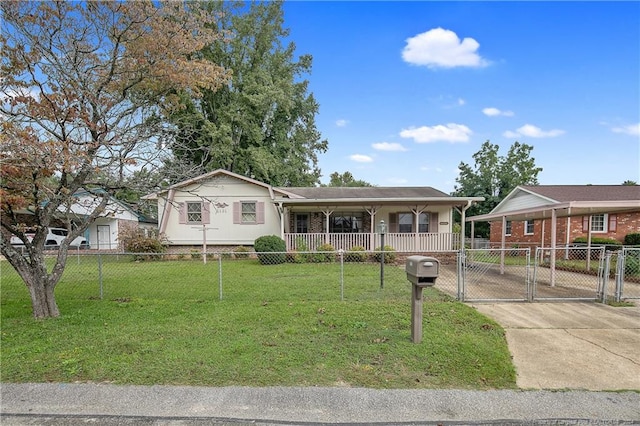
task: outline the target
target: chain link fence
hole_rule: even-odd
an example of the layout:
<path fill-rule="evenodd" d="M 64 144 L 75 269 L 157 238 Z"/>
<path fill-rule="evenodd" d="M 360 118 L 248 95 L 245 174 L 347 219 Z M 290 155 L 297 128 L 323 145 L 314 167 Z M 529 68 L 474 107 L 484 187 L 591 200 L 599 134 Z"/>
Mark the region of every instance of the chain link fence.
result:
<path fill-rule="evenodd" d="M 614 258 L 615 264 L 615 300 L 618 302 L 629 299 L 640 299 L 640 247 L 624 247 L 621 251 L 617 252 Z"/>
<path fill-rule="evenodd" d="M 227 252 L 172 254 L 72 253 L 68 256 L 65 271 L 56 289 L 56 295 L 62 299 L 104 299 L 118 301 L 142 301 L 146 299 L 181 299 L 196 302 L 207 300 L 284 300 L 293 297 L 303 300 L 338 300 L 351 301 L 377 299 L 411 299 L 411 285 L 404 270 L 407 256 L 418 254 L 437 258 L 441 262 L 435 288 L 450 298 L 466 301 L 607 300 L 640 299 L 640 248 L 626 248 L 616 253 L 606 252 L 600 247 L 559 247 L 554 250 L 539 247 L 534 253 L 528 248 L 484 249 L 432 253 L 316 251 L 279 253 Z M 21 278 L 4 259 L 0 264 L 3 298 L 29 297 Z M 46 258 L 50 268 L 54 265 L 54 252 Z"/>

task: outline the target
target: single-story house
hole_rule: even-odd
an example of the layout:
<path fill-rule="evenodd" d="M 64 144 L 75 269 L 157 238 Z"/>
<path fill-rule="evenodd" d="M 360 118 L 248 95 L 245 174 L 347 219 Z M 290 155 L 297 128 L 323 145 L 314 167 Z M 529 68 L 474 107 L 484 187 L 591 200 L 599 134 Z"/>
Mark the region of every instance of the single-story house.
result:
<path fill-rule="evenodd" d="M 102 250 L 116 250 L 121 249 L 120 245 L 119 236 L 126 228 L 134 228 L 146 230 L 156 233 L 158 220 L 149 217 L 135 210 L 132 206 L 113 197 L 109 197 L 108 203 L 103 213 L 90 225 L 85 233 L 85 237 L 88 241 L 91 249 Z M 86 191 L 79 191 L 74 195 L 76 202 L 70 207 L 75 215 L 82 216 L 90 214 L 95 208 L 99 204 L 100 200 L 96 195 Z"/>
<path fill-rule="evenodd" d="M 398 251 L 424 251 L 451 250 L 459 247 L 465 235 L 453 232 L 453 210 L 458 209 L 463 216 L 472 203 L 483 201 L 483 197 L 453 197 L 430 187 L 277 187 L 221 169 L 172 185 L 160 192 L 148 195 L 143 199 L 158 200 L 159 233 L 167 237 L 172 251 L 211 247 L 222 250 L 242 246 L 251 246 L 259 236 L 276 235 L 285 240 L 288 250 L 315 250 L 319 244 L 328 243 L 336 249 L 348 249 L 359 247 L 370 250 L 380 246 L 380 224 L 385 224 L 385 243 Z"/>
<path fill-rule="evenodd" d="M 90 249 L 101 250 L 117 250 L 121 249 L 118 237 L 125 228 L 134 228 L 146 230 L 151 233 L 157 232 L 157 220 L 141 213 L 136 211 L 132 206 L 113 197 L 109 196 L 109 200 L 104 211 L 89 226 L 84 233 L 84 237 L 89 244 Z M 86 190 L 80 190 L 74 194 L 73 204 L 67 207 L 60 206 L 50 227 L 64 227 L 65 219 L 69 219 L 72 223 L 77 223 L 93 212 L 102 198 Z M 28 226 L 35 226 L 35 216 L 32 208 L 27 208 L 20 211 L 18 217 Z"/>
<path fill-rule="evenodd" d="M 590 244 L 592 237 L 610 238 L 622 242 L 627 234 L 640 232 L 640 186 L 614 185 L 539 185 L 535 186 L 518 186 L 505 197 L 490 213 L 466 218 L 472 225 L 472 237 L 474 223 L 480 221 L 490 221 L 490 241 L 493 246 L 511 247 L 515 245 L 522 246 L 552 247 L 571 244 L 577 237 L 585 237 Z"/>

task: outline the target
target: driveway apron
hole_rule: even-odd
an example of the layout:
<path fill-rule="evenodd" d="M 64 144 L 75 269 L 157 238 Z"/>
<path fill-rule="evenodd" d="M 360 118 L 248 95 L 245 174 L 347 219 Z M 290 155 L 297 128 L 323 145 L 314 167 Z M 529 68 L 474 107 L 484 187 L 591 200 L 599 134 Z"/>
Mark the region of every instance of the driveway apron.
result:
<path fill-rule="evenodd" d="M 495 320 L 505 329 L 507 342 L 516 368 L 518 387 L 525 389 L 569 389 L 600 390 L 640 390 L 640 306 L 624 307 L 614 307 L 598 303 L 574 302 L 564 303 L 550 302 L 546 303 L 483 303 L 471 304 L 481 313 Z"/>

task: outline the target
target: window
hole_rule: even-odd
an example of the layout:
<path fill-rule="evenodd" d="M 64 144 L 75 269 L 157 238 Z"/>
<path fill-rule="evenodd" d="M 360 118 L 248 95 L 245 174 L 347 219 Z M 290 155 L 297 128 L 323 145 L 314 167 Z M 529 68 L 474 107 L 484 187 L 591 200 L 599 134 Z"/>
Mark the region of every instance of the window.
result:
<path fill-rule="evenodd" d="M 415 213 L 404 213 L 398 213 L 398 232 L 403 233 L 413 233 L 414 231 L 413 227 L 415 219 Z M 418 232 L 423 233 L 429 232 L 430 213 L 420 213 L 419 215 Z"/>
<path fill-rule="evenodd" d="M 256 202 L 241 202 L 241 219 L 242 223 L 257 223 L 257 213 Z"/>
<path fill-rule="evenodd" d="M 305 213 L 306 214 L 296 214 L 295 225 L 296 233 L 308 233 L 309 221 L 309 214 Z"/>
<path fill-rule="evenodd" d="M 358 233 L 362 231 L 362 226 L 363 218 L 361 212 L 341 212 L 331 215 L 329 223 L 330 228 L 329 232 L 334 233 Z"/>
<path fill-rule="evenodd" d="M 606 223 L 606 215 L 604 214 L 599 214 L 597 215 L 592 215 L 591 218 L 591 231 L 594 232 L 607 232 Z"/>
<path fill-rule="evenodd" d="M 525 235 L 530 235 L 534 234 L 534 220 L 529 220 L 525 221 Z"/>
<path fill-rule="evenodd" d="M 510 221 L 506 221 L 505 228 L 505 234 L 506 236 L 510 236 L 512 232 L 512 222 Z"/>
<path fill-rule="evenodd" d="M 187 223 L 202 223 L 202 202 L 186 202 L 187 214 Z"/>

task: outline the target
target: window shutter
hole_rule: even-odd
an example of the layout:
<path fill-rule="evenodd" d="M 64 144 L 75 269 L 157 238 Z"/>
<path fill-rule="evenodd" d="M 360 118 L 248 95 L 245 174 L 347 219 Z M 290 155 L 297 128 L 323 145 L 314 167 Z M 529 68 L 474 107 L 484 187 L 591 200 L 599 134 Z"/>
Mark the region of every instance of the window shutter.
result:
<path fill-rule="evenodd" d="M 264 224 L 265 222 L 265 203 L 263 202 L 257 202 L 256 205 L 256 223 L 259 224 Z"/>
<path fill-rule="evenodd" d="M 179 223 L 182 224 L 186 224 L 187 222 L 187 212 L 186 203 L 182 202 L 181 202 L 177 205 L 179 205 Z"/>
<path fill-rule="evenodd" d="M 583 220 L 582 229 L 583 232 L 587 232 L 589 229 L 589 216 L 583 216 Z"/>
<path fill-rule="evenodd" d="M 240 224 L 242 223 L 241 216 L 241 207 L 240 202 L 233 202 L 233 223 L 236 224 Z"/>
<path fill-rule="evenodd" d="M 209 224 L 210 222 L 210 203 L 208 202 L 203 202 L 202 205 L 202 223 L 205 224 Z"/>
<path fill-rule="evenodd" d="M 437 212 L 430 213 L 428 232 L 433 233 L 437 233 L 439 230 L 439 226 L 438 222 L 439 220 L 439 216 Z"/>
<path fill-rule="evenodd" d="M 398 231 L 398 217 L 397 213 L 390 213 L 389 216 L 388 232 L 395 233 L 399 232 Z"/>
<path fill-rule="evenodd" d="M 608 217 L 608 231 L 611 232 L 616 232 L 617 226 L 617 215 L 615 214 L 609 214 Z"/>

